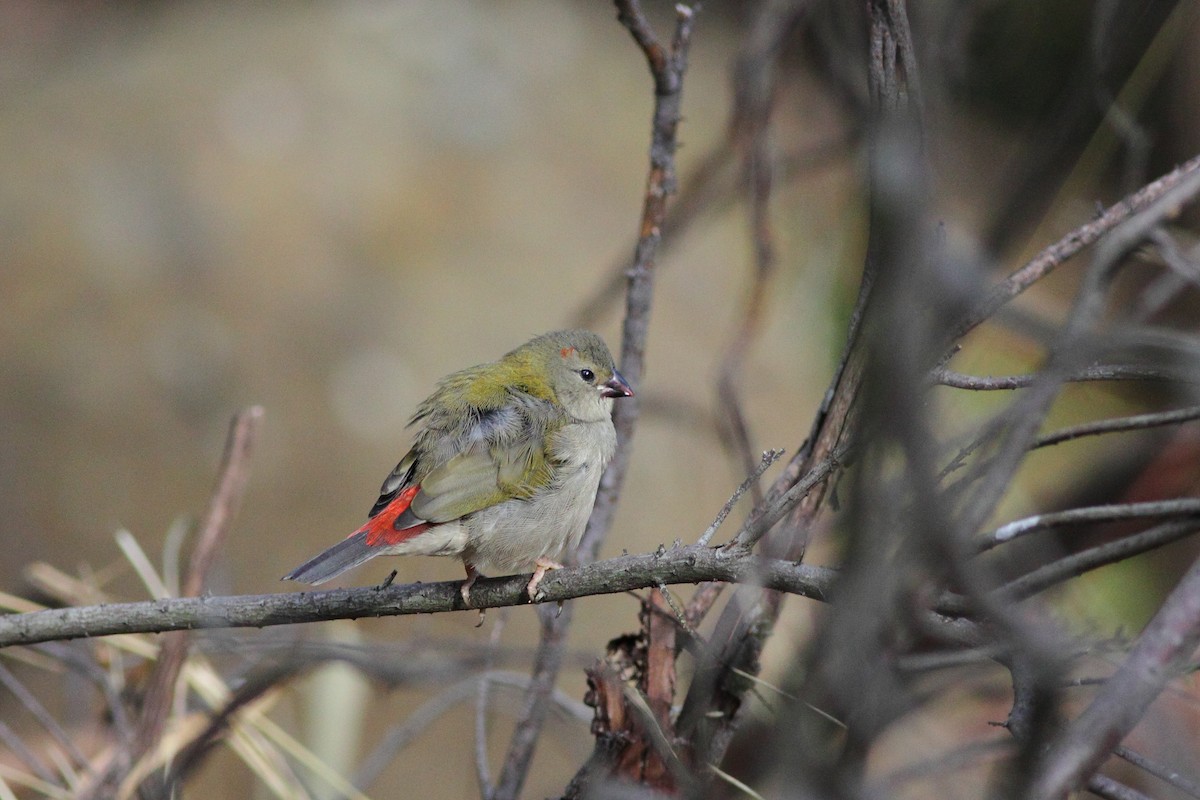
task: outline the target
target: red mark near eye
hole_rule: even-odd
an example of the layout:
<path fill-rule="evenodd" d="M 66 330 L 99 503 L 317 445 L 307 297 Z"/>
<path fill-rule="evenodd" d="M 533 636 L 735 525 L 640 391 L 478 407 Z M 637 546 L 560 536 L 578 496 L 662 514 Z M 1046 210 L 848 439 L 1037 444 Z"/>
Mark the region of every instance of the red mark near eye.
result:
<path fill-rule="evenodd" d="M 560 354 L 564 359 L 577 352 L 576 348 L 572 347 L 565 347 L 560 350 Z"/>

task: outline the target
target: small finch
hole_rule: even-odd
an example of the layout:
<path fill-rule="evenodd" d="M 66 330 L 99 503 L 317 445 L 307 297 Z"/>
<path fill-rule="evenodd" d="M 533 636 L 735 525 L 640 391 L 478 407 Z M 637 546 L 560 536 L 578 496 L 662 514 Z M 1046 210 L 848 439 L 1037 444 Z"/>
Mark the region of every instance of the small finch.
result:
<path fill-rule="evenodd" d="M 413 446 L 387 478 L 365 524 L 351 535 L 286 575 L 284 579 L 320 584 L 378 555 L 432 555 L 461 557 L 468 575 L 460 594 L 470 606 L 469 590 L 481 572 L 513 573 L 534 570 L 526 589 L 532 601 L 547 570 L 561 568 L 558 558 L 577 547 L 594 504 L 600 478 L 616 447 L 616 433 L 611 419 L 612 399 L 634 396 L 602 339 L 589 331 L 571 330 L 540 335 L 495 361 L 456 372 L 441 380 L 436 391 L 419 406 L 410 424 L 417 427 Z"/>

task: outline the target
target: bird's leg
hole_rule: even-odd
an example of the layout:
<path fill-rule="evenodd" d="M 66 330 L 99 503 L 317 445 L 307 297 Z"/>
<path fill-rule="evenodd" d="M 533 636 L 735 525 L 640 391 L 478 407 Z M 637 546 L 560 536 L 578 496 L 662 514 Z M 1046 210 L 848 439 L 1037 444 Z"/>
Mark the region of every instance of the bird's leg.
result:
<path fill-rule="evenodd" d="M 548 570 L 562 569 L 563 565 L 544 557 L 540 557 L 535 562 L 535 569 L 526 589 L 531 602 L 535 601 L 539 595 L 538 586 Z"/>
<path fill-rule="evenodd" d="M 469 594 L 472 586 L 480 576 L 479 572 L 473 565 L 464 562 L 467 578 L 460 588 L 460 594 L 466 606 L 470 609 L 471 605 Z"/>
<path fill-rule="evenodd" d="M 385 579 L 377 588 L 378 590 L 382 590 L 387 588 L 391 586 L 398 573 L 398 570 L 392 570 L 390 574 Z"/>

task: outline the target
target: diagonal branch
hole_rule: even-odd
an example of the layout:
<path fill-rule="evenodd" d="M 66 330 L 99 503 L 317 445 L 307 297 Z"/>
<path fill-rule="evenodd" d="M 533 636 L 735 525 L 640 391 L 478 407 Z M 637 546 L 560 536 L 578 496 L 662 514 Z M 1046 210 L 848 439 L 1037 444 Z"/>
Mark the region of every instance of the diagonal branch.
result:
<path fill-rule="evenodd" d="M 1105 682 L 1088 708 L 1067 726 L 1045 755 L 1032 784 L 1031 798 L 1048 800 L 1066 795 L 1086 781 L 1129 733 L 1169 682 L 1184 670 L 1200 642 L 1200 561 L 1196 561 L 1143 631 L 1116 673 Z"/>

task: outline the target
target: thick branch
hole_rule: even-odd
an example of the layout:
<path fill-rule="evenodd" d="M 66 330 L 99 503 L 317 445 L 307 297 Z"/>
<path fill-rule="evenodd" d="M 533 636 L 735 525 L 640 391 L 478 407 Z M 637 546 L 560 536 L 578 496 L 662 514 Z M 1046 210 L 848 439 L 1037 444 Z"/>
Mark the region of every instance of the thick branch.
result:
<path fill-rule="evenodd" d="M 0 647 L 47 641 L 128 633 L 149 633 L 198 628 L 259 627 L 339 619 L 437 613 L 466 609 L 459 592 L 461 581 L 274 594 L 172 599 L 48 610 L 0 617 Z M 836 574 L 834 570 L 704 547 L 688 546 L 653 554 L 625 556 L 549 573 L 540 585 L 546 603 L 593 595 L 619 593 L 648 587 L 714 580 L 730 582 L 748 581 L 786 592 L 825 601 Z M 513 576 L 479 581 L 473 589 L 471 610 L 527 604 L 525 588 L 529 576 Z"/>

